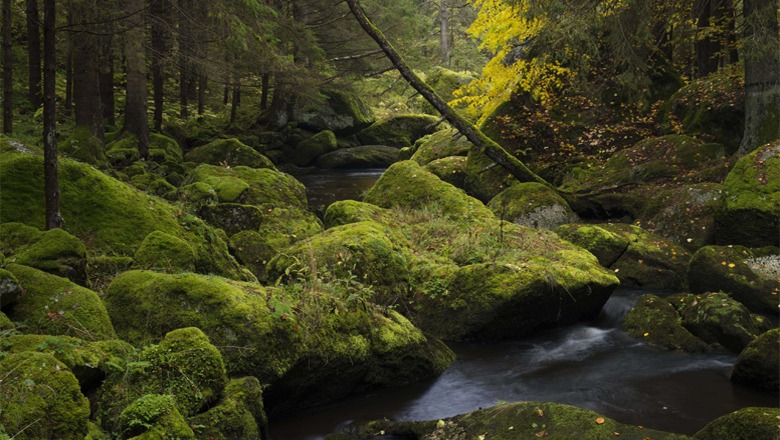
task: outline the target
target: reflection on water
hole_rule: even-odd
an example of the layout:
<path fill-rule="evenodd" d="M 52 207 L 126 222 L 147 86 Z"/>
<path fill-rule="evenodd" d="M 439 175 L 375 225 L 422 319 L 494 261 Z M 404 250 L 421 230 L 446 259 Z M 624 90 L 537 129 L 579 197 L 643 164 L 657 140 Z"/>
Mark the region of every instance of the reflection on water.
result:
<path fill-rule="evenodd" d="M 642 344 L 616 328 L 642 291 L 622 289 L 613 295 L 596 321 L 546 332 L 520 341 L 449 343 L 459 359 L 439 377 L 407 387 L 366 393 L 290 416 L 284 420 L 271 421 L 272 440 L 315 440 L 340 430 L 352 421 L 388 418 L 395 420 L 428 420 L 444 418 L 494 405 L 498 401 L 549 401 L 573 405 L 595 411 L 622 422 L 691 435 L 715 418 L 746 406 L 777 406 L 777 396 L 730 383 L 727 375 L 737 356 L 727 353 L 691 355 L 662 350 Z"/>
<path fill-rule="evenodd" d="M 336 201 L 347 200 L 361 200 L 363 193 L 370 189 L 383 173 L 385 169 L 341 170 L 329 170 L 309 169 L 295 173 L 294 177 L 306 186 L 309 205 L 313 208 L 325 208 Z"/>

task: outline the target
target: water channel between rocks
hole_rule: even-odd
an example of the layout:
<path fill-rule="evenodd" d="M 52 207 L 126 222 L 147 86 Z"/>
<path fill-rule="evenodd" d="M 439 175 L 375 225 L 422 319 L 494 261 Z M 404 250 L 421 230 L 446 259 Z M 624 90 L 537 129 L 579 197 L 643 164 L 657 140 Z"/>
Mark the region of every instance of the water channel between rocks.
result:
<path fill-rule="evenodd" d="M 592 410 L 621 422 L 667 431 L 692 435 L 715 418 L 744 407 L 753 406 L 776 407 L 777 395 L 730 383 L 727 376 L 737 356 L 726 352 L 694 355 L 668 351 L 648 346 L 618 330 L 620 322 L 639 296 L 650 291 L 622 288 L 615 291 L 596 321 L 548 331 L 515 341 L 448 343 L 457 356 L 456 362 L 440 376 L 409 386 L 363 393 L 271 421 L 270 431 L 272 440 L 315 440 L 340 430 L 351 422 L 387 418 L 394 420 L 430 420 L 448 417 L 491 406 L 503 401 L 549 401 L 573 405 Z M 319 170 L 295 174 L 307 187 L 310 205 L 314 207 L 326 206 L 337 200 L 356 199 L 382 175 L 381 170 L 331 171 Z"/>

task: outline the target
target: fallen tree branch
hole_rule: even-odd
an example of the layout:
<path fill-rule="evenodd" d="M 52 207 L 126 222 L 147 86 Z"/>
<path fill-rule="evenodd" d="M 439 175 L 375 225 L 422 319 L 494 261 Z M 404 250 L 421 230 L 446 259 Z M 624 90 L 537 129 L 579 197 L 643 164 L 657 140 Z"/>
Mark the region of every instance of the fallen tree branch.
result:
<path fill-rule="evenodd" d="M 330 59 L 328 62 L 344 61 L 353 60 L 359 59 L 374 55 L 381 53 L 383 53 L 381 49 L 373 51 L 370 52 L 357 55 L 348 56 Z"/>

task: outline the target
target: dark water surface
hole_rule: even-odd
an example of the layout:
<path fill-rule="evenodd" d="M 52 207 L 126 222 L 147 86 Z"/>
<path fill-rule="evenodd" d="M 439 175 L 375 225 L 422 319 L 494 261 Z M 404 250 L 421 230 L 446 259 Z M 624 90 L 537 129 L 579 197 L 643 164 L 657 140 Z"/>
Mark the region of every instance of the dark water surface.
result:
<path fill-rule="evenodd" d="M 387 418 L 394 420 L 428 420 L 444 418 L 494 405 L 500 401 L 551 401 L 590 409 L 620 422 L 691 435 L 717 417 L 747 406 L 777 407 L 778 396 L 730 383 L 727 375 L 737 356 L 727 353 L 690 355 L 666 351 L 645 345 L 616 328 L 638 296 L 648 291 L 621 289 L 613 295 L 596 321 L 546 332 L 518 341 L 480 342 L 448 344 L 458 356 L 457 361 L 439 377 L 405 387 L 364 393 L 288 416 L 282 420 L 272 420 L 270 428 L 272 440 L 315 440 L 340 430 L 353 421 Z"/>
<path fill-rule="evenodd" d="M 311 169 L 293 173 L 294 177 L 306 186 L 309 205 L 314 208 L 320 208 L 325 207 L 337 201 L 346 200 L 360 200 L 364 192 L 370 189 L 386 169 L 338 170 L 327 170 Z"/>

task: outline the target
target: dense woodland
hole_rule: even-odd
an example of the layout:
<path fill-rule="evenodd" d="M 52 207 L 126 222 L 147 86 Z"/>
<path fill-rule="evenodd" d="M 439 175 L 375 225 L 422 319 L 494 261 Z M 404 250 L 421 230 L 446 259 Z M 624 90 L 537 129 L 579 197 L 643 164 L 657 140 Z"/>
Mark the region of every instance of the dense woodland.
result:
<path fill-rule="evenodd" d="M 761 402 L 778 394 L 780 263 L 780 5 L 777 0 L 223 0 L 2 0 L 2 135 L 0 147 L 0 439 L 286 440 L 274 431 L 274 421 L 363 391 L 409 385 L 442 374 L 461 361 L 447 343 L 469 341 L 529 341 L 546 331 L 596 322 L 615 292 L 636 291 L 615 329 L 643 348 L 721 362 L 718 387 L 730 387 Z M 398 438 L 455 439 L 588 438 L 753 440 L 778 438 L 779 408 L 724 402 L 730 413 L 689 428 L 654 430 L 653 421 L 630 420 L 557 401 L 506 403 L 430 422 L 360 420 L 327 440 Z M 345 173 L 376 168 L 387 170 L 361 194 L 317 206 L 299 179 L 311 172 Z"/>

